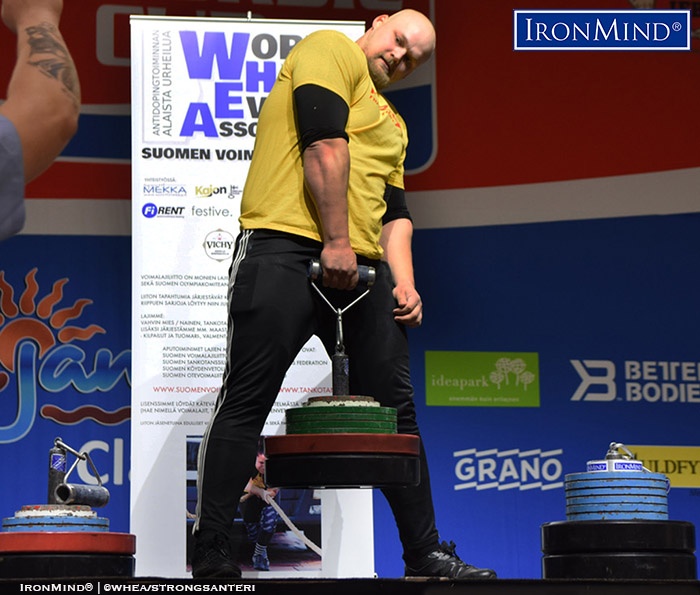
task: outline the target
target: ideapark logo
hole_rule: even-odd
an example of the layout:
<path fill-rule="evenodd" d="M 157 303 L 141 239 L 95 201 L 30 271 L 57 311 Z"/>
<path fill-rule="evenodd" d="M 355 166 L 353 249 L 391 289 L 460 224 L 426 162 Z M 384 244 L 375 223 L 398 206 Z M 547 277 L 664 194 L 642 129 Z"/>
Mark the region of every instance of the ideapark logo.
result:
<path fill-rule="evenodd" d="M 505 352 L 425 351 L 426 384 L 426 404 L 434 406 L 488 406 L 511 407 L 540 407 L 539 366 L 537 353 Z"/>
<path fill-rule="evenodd" d="M 6 281 L 4 271 L 0 271 L 0 400 L 5 402 L 4 409 L 10 401 L 3 393 L 9 393 L 14 382 L 16 389 L 16 411 L 8 413 L 12 423 L 0 427 L 0 444 L 18 441 L 30 431 L 39 413 L 42 417 L 63 425 L 71 425 L 89 419 L 104 425 L 116 425 L 130 418 L 130 405 L 110 411 L 98 405 L 86 404 L 69 411 L 55 404 L 44 404 L 38 412 L 38 397 L 41 391 L 55 396 L 71 389 L 82 395 L 108 392 L 122 380 L 130 387 L 131 350 L 125 350 L 116 355 L 106 348 L 97 349 L 91 362 L 86 351 L 80 344 L 108 332 L 98 324 L 80 325 L 72 322 L 80 318 L 87 307 L 93 303 L 91 299 L 78 299 L 69 306 L 60 307 L 69 278 L 62 278 L 55 281 L 50 292 L 41 298 L 36 267 L 24 276 L 25 287 L 16 300 L 13 286 Z"/>

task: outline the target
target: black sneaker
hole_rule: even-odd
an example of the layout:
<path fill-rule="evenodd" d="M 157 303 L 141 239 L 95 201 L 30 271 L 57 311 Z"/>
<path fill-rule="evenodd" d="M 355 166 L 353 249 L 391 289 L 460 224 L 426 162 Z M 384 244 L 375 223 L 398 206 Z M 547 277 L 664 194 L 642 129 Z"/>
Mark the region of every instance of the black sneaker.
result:
<path fill-rule="evenodd" d="M 443 541 L 438 549 L 426 555 L 410 566 L 407 564 L 405 568 L 405 576 L 422 577 L 438 577 L 452 579 L 496 579 L 496 574 L 493 570 L 480 568 L 464 563 L 455 553 L 455 546 L 454 542 L 447 543 Z"/>
<path fill-rule="evenodd" d="M 203 578 L 220 577 L 241 578 L 241 570 L 233 561 L 231 554 L 230 544 L 228 538 L 222 534 L 216 534 L 213 538 L 203 541 L 200 539 L 196 539 L 192 559 L 192 574 L 193 578 Z"/>

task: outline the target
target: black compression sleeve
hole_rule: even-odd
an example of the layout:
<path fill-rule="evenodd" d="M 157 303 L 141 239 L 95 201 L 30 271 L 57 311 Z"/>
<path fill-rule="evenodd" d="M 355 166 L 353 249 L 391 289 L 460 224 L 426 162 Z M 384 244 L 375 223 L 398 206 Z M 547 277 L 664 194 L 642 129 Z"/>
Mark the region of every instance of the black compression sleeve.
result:
<path fill-rule="evenodd" d="M 405 193 L 403 189 L 387 184 L 384 195 L 384 199 L 387 205 L 386 211 L 382 219 L 382 224 L 384 225 L 393 220 L 400 219 L 408 219 L 412 221 L 412 218 L 406 204 Z"/>
<path fill-rule="evenodd" d="M 345 128 L 349 113 L 349 107 L 339 95 L 323 87 L 311 84 L 301 86 L 294 90 L 294 99 L 299 137 L 302 152 L 315 141 L 332 138 L 344 138 L 347 142 L 348 138 Z"/>

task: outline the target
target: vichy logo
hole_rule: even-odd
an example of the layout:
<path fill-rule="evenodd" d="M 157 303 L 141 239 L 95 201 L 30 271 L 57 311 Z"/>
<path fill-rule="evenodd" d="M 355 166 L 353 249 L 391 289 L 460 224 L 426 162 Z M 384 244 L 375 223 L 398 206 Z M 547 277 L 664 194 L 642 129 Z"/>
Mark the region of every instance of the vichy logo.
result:
<path fill-rule="evenodd" d="M 475 448 L 454 452 L 456 481 L 454 490 L 474 489 L 479 490 L 493 489 L 502 490 L 516 489 L 523 491 L 532 489 L 549 490 L 563 487 L 563 466 L 560 458 L 563 453 L 562 449 L 543 451 L 539 449 L 526 450 L 512 449 L 501 451 L 493 449 L 479 451 Z"/>
<path fill-rule="evenodd" d="M 207 234 L 203 243 L 204 250 L 208 257 L 218 261 L 230 261 L 232 255 L 235 242 L 233 235 L 226 231 L 219 229 Z"/>
<path fill-rule="evenodd" d="M 648 361 L 626 360 L 622 367 L 625 375 L 618 381 L 617 367 L 614 362 L 607 360 L 590 359 L 580 360 L 575 359 L 570 362 L 582 380 L 570 399 L 574 401 L 595 402 L 611 402 L 619 400 L 629 402 L 700 403 L 700 362 L 662 361 Z"/>

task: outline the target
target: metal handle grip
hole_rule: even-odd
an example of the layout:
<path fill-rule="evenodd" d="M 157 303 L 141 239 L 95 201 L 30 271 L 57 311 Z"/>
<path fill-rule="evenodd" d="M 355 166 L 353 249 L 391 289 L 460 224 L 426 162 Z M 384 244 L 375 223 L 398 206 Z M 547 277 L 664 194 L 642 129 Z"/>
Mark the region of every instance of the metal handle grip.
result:
<path fill-rule="evenodd" d="M 358 286 L 372 287 L 376 279 L 376 271 L 374 267 L 363 265 L 358 265 L 358 276 L 359 274 Z M 311 259 L 308 268 L 308 276 L 313 280 L 322 279 L 323 271 L 319 259 Z"/>

